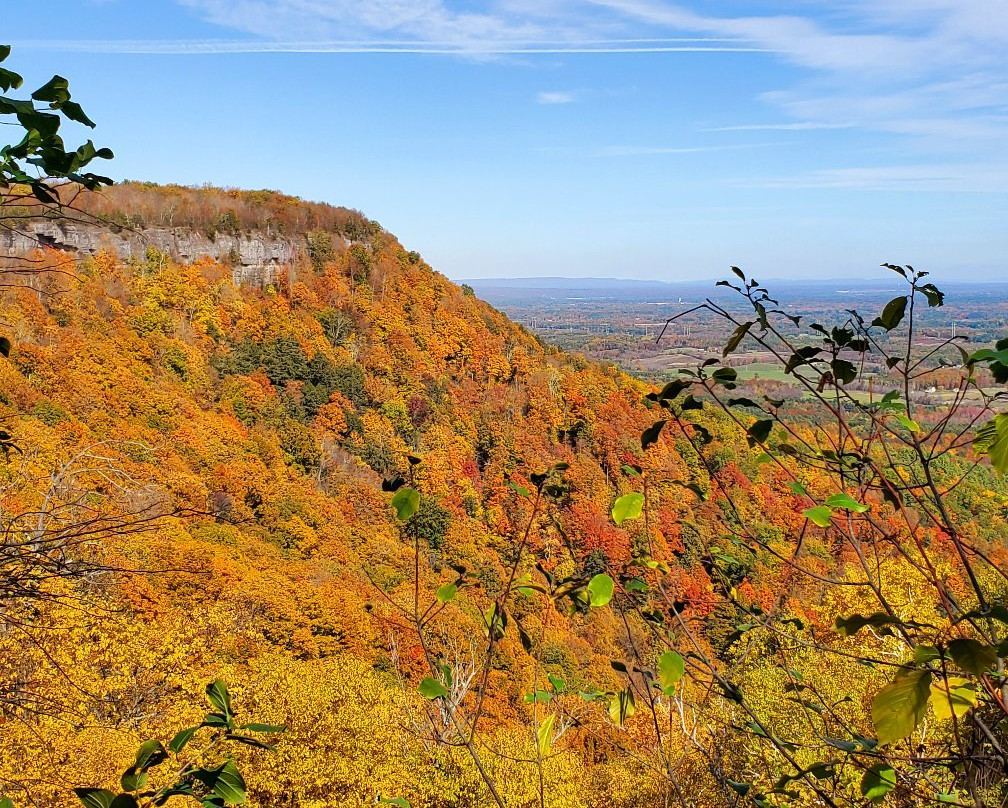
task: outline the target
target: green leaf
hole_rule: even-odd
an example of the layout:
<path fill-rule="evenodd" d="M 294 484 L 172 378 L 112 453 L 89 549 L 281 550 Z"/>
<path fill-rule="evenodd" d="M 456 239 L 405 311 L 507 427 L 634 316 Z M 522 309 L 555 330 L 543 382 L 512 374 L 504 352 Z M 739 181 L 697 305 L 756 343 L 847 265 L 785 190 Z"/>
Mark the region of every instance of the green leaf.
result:
<path fill-rule="evenodd" d="M 896 417 L 900 424 L 910 432 L 915 434 L 920 433 L 921 429 L 920 425 L 915 421 L 911 419 L 906 415 L 902 414 L 897 414 Z"/>
<path fill-rule="evenodd" d="M 981 676 L 998 661 L 998 655 L 996 650 L 973 639 L 960 639 L 951 640 L 948 647 L 949 655 L 959 668 L 970 673 Z"/>
<path fill-rule="evenodd" d="M 69 98 L 68 83 L 67 79 L 55 74 L 49 81 L 31 94 L 32 99 L 39 101 L 60 104 Z"/>
<path fill-rule="evenodd" d="M 669 401 L 676 399 L 685 390 L 690 387 L 692 383 L 682 379 L 675 379 L 665 385 L 657 397 L 661 400 Z"/>
<path fill-rule="evenodd" d="M 631 579 L 624 584 L 624 588 L 628 591 L 641 592 L 646 592 L 650 590 L 647 584 L 644 580 L 635 577 Z"/>
<path fill-rule="evenodd" d="M 825 528 L 830 527 L 832 523 L 832 510 L 826 506 L 817 506 L 803 511 L 802 514 L 816 525 Z"/>
<path fill-rule="evenodd" d="M 755 321 L 750 321 L 741 324 L 735 329 L 726 344 L 723 350 L 723 358 L 734 352 L 751 328 L 755 323 Z"/>
<path fill-rule="evenodd" d="M 805 488 L 800 482 L 795 481 L 788 484 L 788 488 L 794 493 L 798 495 L 807 495 L 807 492 Z"/>
<path fill-rule="evenodd" d="M 131 794 L 125 793 L 121 793 L 114 798 L 109 808 L 139 808 L 139 804 L 136 798 Z"/>
<path fill-rule="evenodd" d="M 420 500 L 420 496 L 418 492 L 411 488 L 404 487 L 399 489 L 393 497 L 391 501 L 391 506 L 395 509 L 398 520 L 404 522 L 408 520 L 415 515 L 419 507 Z"/>
<path fill-rule="evenodd" d="M 453 583 L 442 585 L 436 592 L 436 598 L 441 603 L 447 603 L 454 599 L 458 591 L 458 586 Z"/>
<path fill-rule="evenodd" d="M 275 747 L 254 737 L 231 733 L 226 733 L 225 738 L 229 740 L 256 748 L 268 751 L 275 751 Z"/>
<path fill-rule="evenodd" d="M 656 422 L 642 433 L 641 440 L 642 449 L 646 450 L 657 441 L 662 430 L 666 422 L 661 420 Z"/>
<path fill-rule="evenodd" d="M 538 752 L 541 757 L 545 757 L 549 755 L 552 748 L 553 734 L 556 715 L 552 714 L 544 718 L 537 730 L 537 744 Z"/>
<path fill-rule="evenodd" d="M 927 299 L 929 307 L 938 307 L 943 306 L 945 297 L 944 293 L 933 284 L 929 283 L 920 287 L 919 291 L 923 293 Z"/>
<path fill-rule="evenodd" d="M 587 589 L 589 596 L 589 602 L 592 607 L 605 607 L 610 601 L 614 592 L 614 583 L 612 578 L 608 574 L 601 573 L 594 576 L 588 584 Z"/>
<path fill-rule="evenodd" d="M 524 703 L 547 703 L 553 700 L 554 695 L 546 691 L 540 690 L 524 694 L 523 699 Z"/>
<path fill-rule="evenodd" d="M 197 769 L 192 772 L 193 776 L 207 787 L 212 794 L 220 798 L 224 803 L 233 805 L 245 803 L 246 797 L 246 785 L 242 776 L 236 765 L 233 761 L 229 761 L 213 769 Z"/>
<path fill-rule="evenodd" d="M 674 650 L 670 650 L 665 652 L 659 656 L 658 663 L 658 673 L 660 682 L 663 690 L 667 695 L 671 695 L 675 691 L 675 686 L 684 674 L 685 667 L 683 658 Z"/>
<path fill-rule="evenodd" d="M 738 376 L 737 372 L 734 368 L 728 367 L 722 367 L 717 369 L 713 372 L 711 377 L 715 382 L 723 385 L 731 389 Z"/>
<path fill-rule="evenodd" d="M 120 778 L 121 790 L 129 792 L 137 791 L 146 786 L 148 779 L 148 773 L 139 771 L 135 768 L 131 767 L 124 772 Z"/>
<path fill-rule="evenodd" d="M 226 716 L 231 716 L 233 713 L 227 685 L 223 680 L 218 679 L 206 687 L 206 694 L 210 702 L 222 713 Z"/>
<path fill-rule="evenodd" d="M 935 646 L 923 644 L 914 648 L 914 663 L 922 665 L 928 662 L 937 660 L 941 658 L 941 654 Z"/>
<path fill-rule="evenodd" d="M 521 486 L 517 484 L 512 481 L 508 481 L 506 484 L 518 493 L 518 495 L 527 498 L 529 497 L 531 492 L 528 488 Z"/>
<path fill-rule="evenodd" d="M 506 632 L 508 616 L 506 611 L 499 611 L 496 601 L 488 607 L 483 616 L 485 629 L 489 637 L 492 628 L 493 634 L 493 639 L 497 641 L 503 638 Z"/>
<path fill-rule="evenodd" d="M 961 718 L 973 707 L 977 705 L 978 697 L 976 685 L 963 677 L 950 676 L 945 680 L 935 678 L 930 687 L 930 697 L 929 702 L 936 718 L 940 720 L 950 720 L 954 713 L 956 718 Z"/>
<path fill-rule="evenodd" d="M 635 711 L 635 703 L 632 689 L 628 687 L 624 690 L 619 691 L 612 696 L 609 706 L 609 715 L 613 722 L 619 725 L 623 724 L 627 718 L 631 717 Z"/>
<path fill-rule="evenodd" d="M 982 454 L 986 454 L 994 468 L 1001 474 L 1008 472 L 1008 413 L 1003 413 L 996 416 L 985 424 L 977 433 L 974 440 L 974 447 Z"/>
<path fill-rule="evenodd" d="M 116 795 L 111 791 L 104 789 L 82 788 L 73 788 L 74 793 L 86 808 L 109 808 Z"/>
<path fill-rule="evenodd" d="M 896 774 L 894 769 L 886 763 L 878 763 L 867 770 L 863 776 L 860 787 L 862 795 L 874 803 L 879 803 L 883 801 L 886 795 L 894 789 L 896 784 Z"/>
<path fill-rule="evenodd" d="M 749 792 L 751 788 L 751 784 L 731 780 L 727 778 L 726 783 L 741 797 L 745 797 Z"/>
<path fill-rule="evenodd" d="M 209 713 L 204 716 L 203 726 L 219 728 L 225 728 L 229 727 L 231 719 L 223 713 L 213 712 L 214 713 Z"/>
<path fill-rule="evenodd" d="M 189 727 L 178 732 L 168 744 L 168 748 L 177 756 L 188 743 L 199 729 L 199 727 Z"/>
<path fill-rule="evenodd" d="M 849 384 L 857 378 L 857 370 L 854 364 L 846 360 L 837 359 L 830 363 L 831 370 L 835 379 L 839 382 L 845 384 Z"/>
<path fill-rule="evenodd" d="M 747 430 L 747 440 L 750 448 L 754 447 L 757 443 L 765 443 L 772 431 L 773 423 L 773 419 L 762 419 L 754 422 Z"/>
<path fill-rule="evenodd" d="M 547 677 L 555 693 L 560 693 L 564 691 L 566 684 L 562 679 L 551 674 L 548 674 Z"/>
<path fill-rule="evenodd" d="M 13 802 L 9 798 L 5 797 L 0 797 L 0 808 L 15 808 Z M 0 56 L 0 61 L 2 61 L 2 56 Z"/>
<path fill-rule="evenodd" d="M 616 525 L 620 526 L 628 519 L 634 519 L 639 517 L 642 513 L 644 502 L 644 498 L 642 494 L 634 492 L 619 497 L 615 502 L 612 509 L 612 517 Z"/>
<path fill-rule="evenodd" d="M 404 798 L 399 797 L 393 798 L 384 798 L 378 797 L 378 805 L 384 805 L 397 806 L 397 808 L 412 808 L 411 803 Z"/>
<path fill-rule="evenodd" d="M 892 682 L 877 693 L 873 700 L 872 709 L 872 720 L 880 744 L 887 744 L 910 736 L 924 715 L 930 694 L 931 673 L 927 670 L 912 670 L 898 674 Z"/>
<path fill-rule="evenodd" d="M 273 725 L 257 723 L 249 723 L 240 726 L 239 729 L 247 731 L 263 733 L 271 733 L 273 734 L 286 732 L 288 727 L 281 725 Z"/>
<path fill-rule="evenodd" d="M 864 513 L 870 510 L 870 506 L 861 504 L 845 493 L 841 493 L 830 496 L 824 504 L 832 508 L 838 508 L 860 513 Z"/>
<path fill-rule="evenodd" d="M 448 693 L 442 684 L 432 677 L 425 677 L 421 682 L 419 686 L 418 691 L 421 695 L 430 700 L 447 697 Z"/>
<path fill-rule="evenodd" d="M 873 320 L 872 325 L 884 327 L 886 331 L 891 331 L 897 327 L 904 318 L 908 299 L 905 295 L 901 297 L 895 298 L 886 304 L 881 315 Z"/>
<path fill-rule="evenodd" d="M 139 747 L 135 760 L 133 768 L 140 772 L 144 772 L 151 768 L 159 765 L 168 759 L 168 755 L 163 745 L 157 740 L 148 740 Z"/>

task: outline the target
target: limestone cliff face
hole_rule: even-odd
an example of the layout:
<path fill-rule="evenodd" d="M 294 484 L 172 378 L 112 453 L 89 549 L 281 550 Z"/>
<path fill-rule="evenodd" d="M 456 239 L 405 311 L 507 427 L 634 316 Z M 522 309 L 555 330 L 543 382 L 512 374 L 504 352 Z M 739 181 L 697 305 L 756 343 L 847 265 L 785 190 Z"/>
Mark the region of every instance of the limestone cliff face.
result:
<path fill-rule="evenodd" d="M 39 247 L 49 247 L 82 255 L 92 255 L 103 249 L 113 251 L 123 258 L 142 258 L 151 246 L 179 261 L 189 262 L 208 257 L 232 264 L 234 281 L 239 284 L 262 287 L 274 282 L 280 269 L 295 263 L 303 253 L 304 247 L 301 242 L 254 232 L 236 235 L 218 233 L 211 237 L 188 228 L 152 228 L 140 230 L 113 229 L 86 223 L 41 221 L 30 223 L 19 233 L 0 228 L 0 255 L 21 255 Z"/>

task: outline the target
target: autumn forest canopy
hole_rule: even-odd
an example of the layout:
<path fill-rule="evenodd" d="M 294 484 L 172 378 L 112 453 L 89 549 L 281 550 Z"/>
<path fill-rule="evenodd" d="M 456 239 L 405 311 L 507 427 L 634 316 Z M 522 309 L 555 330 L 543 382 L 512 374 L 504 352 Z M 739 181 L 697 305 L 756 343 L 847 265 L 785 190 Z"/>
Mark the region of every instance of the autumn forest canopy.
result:
<path fill-rule="evenodd" d="M 713 294 L 677 316 L 702 321 L 704 343 L 694 365 L 634 374 L 555 347 L 443 276 L 367 214 L 272 192 L 118 183 L 92 171 L 108 150 L 63 144 L 60 123 L 91 124 L 60 77 L 26 96 L 15 73 L 0 70 L 0 113 L 19 133 L 0 155 L 0 790 L 0 806 L 292 806 L 774 808 L 789 806 L 1005 806 L 1008 763 L 1008 413 L 1008 332 L 991 341 L 927 331 L 928 317 L 952 301 L 920 268 L 881 266 L 901 290 L 872 310 L 835 308 L 828 321 L 787 306 L 743 269 L 731 268 Z M 747 351 L 776 374 L 744 374 L 736 360 Z"/>

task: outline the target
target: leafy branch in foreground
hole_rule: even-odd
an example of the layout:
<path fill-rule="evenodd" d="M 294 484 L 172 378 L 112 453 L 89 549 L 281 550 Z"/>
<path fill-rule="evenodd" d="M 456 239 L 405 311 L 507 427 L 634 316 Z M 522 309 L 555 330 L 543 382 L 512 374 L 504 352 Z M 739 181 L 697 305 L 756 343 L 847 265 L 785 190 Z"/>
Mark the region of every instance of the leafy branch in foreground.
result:
<path fill-rule="evenodd" d="M 20 186 L 43 205 L 60 205 L 61 201 L 53 182 L 70 182 L 91 191 L 113 183 L 110 178 L 85 170 L 96 159 L 110 159 L 114 156 L 108 148 L 96 148 L 91 140 L 68 152 L 60 132 L 63 122 L 73 122 L 92 128 L 96 126 L 77 102 L 72 100 L 67 79 L 56 75 L 25 98 L 10 97 L 6 94 L 23 86 L 23 77 L 10 70 L 0 66 L 0 116 L 12 116 L 17 122 L 13 125 L 24 132 L 20 142 L 0 147 L 0 191 L 14 190 L 12 198 L 4 197 L 4 207 L 25 201 L 23 193 L 16 190 Z M 7 59 L 11 51 L 9 45 L 0 45 L 0 64 Z M 8 227 L 7 210 L 0 213 L 0 226 Z"/>
<path fill-rule="evenodd" d="M 703 311 L 731 328 L 721 359 L 727 360 L 748 340 L 775 358 L 798 392 L 798 400 L 739 397 L 736 369 L 712 358 L 646 397 L 667 414 L 640 437 L 645 451 L 668 423 L 696 453 L 707 488 L 720 505 L 722 534 L 735 550 L 708 548 L 708 564 L 716 587 L 740 618 L 733 637 L 753 648 L 769 649 L 790 681 L 787 686 L 807 725 L 782 725 L 734 682 L 746 667 L 729 668 L 694 639 L 692 661 L 742 713 L 753 738 L 761 739 L 779 759 L 783 775 L 729 779 L 728 786 L 760 807 L 803 801 L 799 785 L 829 806 L 882 801 L 892 791 L 913 802 L 1004 804 L 1008 714 L 1006 571 L 996 560 L 997 552 L 949 502 L 986 457 L 999 474 L 1008 471 L 1008 415 L 1002 412 L 1008 375 L 1008 339 L 970 355 L 956 339 L 919 341 L 920 308 L 943 306 L 944 294 L 911 266 L 883 265 L 904 279 L 909 288 L 870 319 L 851 309 L 839 324 L 802 326 L 802 318 L 783 310 L 766 288 L 733 267 L 737 281 L 719 281 L 742 297 L 744 312 L 711 299 L 685 313 Z M 712 433 L 698 421 L 709 406 L 723 413 L 784 481 L 806 523 L 792 552 L 782 552 L 711 462 Z M 739 599 L 729 569 L 741 553 L 782 565 L 808 596 L 815 591 L 840 603 L 869 603 L 869 614 L 837 615 L 834 638 L 790 614 L 786 591 L 768 609 Z M 883 684 L 872 695 L 865 727 L 857 712 L 826 696 L 827 687 L 795 670 L 792 658 L 810 648 L 840 663 L 849 658 L 877 672 Z M 913 390 L 939 367 L 958 367 L 959 381 L 944 411 L 919 404 Z M 643 586 L 638 613 L 644 617 L 658 609 L 673 616 L 683 634 L 696 635 L 657 575 Z M 832 571 L 803 548 L 814 542 L 831 549 Z M 804 426 L 792 415 L 798 403 L 815 413 Z M 623 503 L 613 517 L 624 518 L 634 503 Z M 855 383 L 872 376 L 866 396 Z M 858 643 L 846 641 L 867 628 Z"/>
<path fill-rule="evenodd" d="M 285 731 L 285 727 L 254 723 L 238 724 L 227 685 L 220 679 L 207 686 L 206 695 L 214 710 L 206 714 L 201 724 L 181 730 L 166 745 L 157 740 L 148 740 L 139 747 L 134 762 L 121 774 L 119 791 L 100 788 L 75 788 L 74 792 L 85 808 L 147 808 L 164 805 L 175 796 L 188 798 L 206 808 L 221 808 L 246 802 L 247 794 L 245 781 L 231 754 L 227 753 L 228 745 L 240 744 L 272 752 L 273 747 L 258 736 L 267 736 Z M 164 766 L 168 771 L 160 778 L 164 784 L 156 787 L 151 783 L 152 775 Z M 202 744 L 197 748 L 193 740 L 202 739 Z M 9 800 L 6 805 L 13 808 Z"/>

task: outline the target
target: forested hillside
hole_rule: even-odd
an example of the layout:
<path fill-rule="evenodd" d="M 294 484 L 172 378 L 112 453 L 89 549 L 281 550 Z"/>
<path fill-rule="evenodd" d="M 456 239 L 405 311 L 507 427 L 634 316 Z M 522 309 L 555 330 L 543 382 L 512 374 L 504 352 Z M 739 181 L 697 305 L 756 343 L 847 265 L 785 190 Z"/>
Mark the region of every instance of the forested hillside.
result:
<path fill-rule="evenodd" d="M 838 499 L 833 466 L 857 441 L 832 443 L 809 414 L 766 419 L 758 411 L 786 412 L 786 402 L 726 401 L 734 377 L 730 367 L 656 391 L 620 372 L 544 346 L 358 212 L 305 203 L 277 194 L 124 185 L 78 202 L 110 228 L 162 227 L 283 237 L 303 246 L 299 259 L 260 285 L 240 285 L 227 259 L 184 262 L 154 248 L 128 260 L 105 251 L 58 260 L 41 252 L 33 257 L 62 271 L 22 273 L 3 291 L 0 316 L 13 345 L 0 364 L 0 415 L 4 428 L 0 489 L 4 534 L 22 549 L 4 555 L 3 574 L 22 588 L 4 593 L 0 780 L 20 804 L 71 805 L 73 786 L 114 787 L 141 742 L 201 721 L 204 686 L 223 678 L 241 714 L 284 728 L 274 751 L 238 747 L 251 805 L 358 806 L 389 798 L 415 806 L 608 806 L 833 804 L 896 795 L 905 803 L 995 799 L 1000 787 L 980 765 L 963 786 L 963 768 L 922 762 L 942 757 L 970 710 L 994 716 L 968 729 L 977 751 L 996 760 L 1004 729 L 995 714 L 1004 681 L 997 621 L 1004 621 L 1008 487 L 965 443 L 925 445 L 936 480 L 915 478 L 915 435 L 930 435 L 939 415 L 880 409 L 904 444 L 888 484 L 863 471 L 842 470 L 853 498 Z M 922 702 L 896 712 L 909 729 L 881 730 L 872 706 L 902 664 L 929 671 Z M 840 352 L 865 351 L 848 338 L 832 355 L 831 384 L 848 372 Z M 22 572 L 47 541 L 57 558 L 42 573 Z M 950 635 L 976 644 L 971 657 L 944 654 Z M 927 498 L 932 486 L 953 513 L 951 530 Z M 897 783 L 890 762 L 922 761 Z M 816 463 L 797 461 L 818 445 Z"/>

